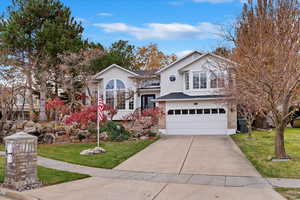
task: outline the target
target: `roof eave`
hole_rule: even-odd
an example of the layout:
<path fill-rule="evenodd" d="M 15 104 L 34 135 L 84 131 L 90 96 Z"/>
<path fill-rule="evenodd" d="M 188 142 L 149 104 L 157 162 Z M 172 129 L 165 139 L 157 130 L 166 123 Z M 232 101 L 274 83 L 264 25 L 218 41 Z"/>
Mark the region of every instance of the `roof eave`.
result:
<path fill-rule="evenodd" d="M 175 64 L 181 61 L 182 60 L 183 60 L 188 57 L 195 53 L 197 53 L 201 55 L 203 54 L 203 53 L 196 50 L 194 51 L 192 51 L 192 52 L 177 60 L 173 62 L 169 65 L 157 71 L 155 74 L 159 74 Z"/>
<path fill-rule="evenodd" d="M 194 98 L 178 99 L 154 99 L 153 101 L 157 102 L 170 101 L 187 101 L 202 100 L 218 100 L 225 99 L 229 99 L 229 97 L 211 97 L 209 98 Z"/>

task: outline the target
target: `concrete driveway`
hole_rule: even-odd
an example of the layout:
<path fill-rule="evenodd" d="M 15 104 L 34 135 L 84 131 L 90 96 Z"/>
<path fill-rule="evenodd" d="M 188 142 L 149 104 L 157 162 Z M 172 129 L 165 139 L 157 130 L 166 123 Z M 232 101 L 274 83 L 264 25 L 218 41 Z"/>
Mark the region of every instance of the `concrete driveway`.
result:
<path fill-rule="evenodd" d="M 173 173 L 184 174 L 196 174 L 217 175 L 240 176 L 260 176 L 260 175 L 245 157 L 229 136 L 169 136 L 159 140 L 159 141 L 132 157 L 115 168 L 119 170 L 127 170 L 151 172 Z"/>
<path fill-rule="evenodd" d="M 114 178 L 94 177 L 72 182 L 46 187 L 35 190 L 24 192 L 31 196 L 40 198 L 42 200 L 51 200 L 55 199 L 64 200 L 80 200 L 84 199 L 91 200 L 159 200 L 242 200 L 285 200 L 282 196 L 273 190 L 267 182 L 258 182 L 256 181 L 262 179 L 258 173 L 242 154 L 239 149 L 228 136 L 173 136 L 163 138 L 116 167 L 111 173 L 125 173 Z M 135 175 L 131 174 L 135 171 Z"/>

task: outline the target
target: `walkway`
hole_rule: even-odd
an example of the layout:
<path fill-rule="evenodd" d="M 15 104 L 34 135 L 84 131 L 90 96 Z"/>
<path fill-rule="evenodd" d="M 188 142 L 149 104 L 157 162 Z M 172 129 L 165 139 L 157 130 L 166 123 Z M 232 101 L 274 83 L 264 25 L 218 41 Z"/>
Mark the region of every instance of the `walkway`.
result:
<path fill-rule="evenodd" d="M 233 176 L 217 175 L 195 174 L 186 174 L 168 173 L 146 172 L 131 171 L 121 170 L 113 169 L 115 170 L 96 168 L 90 167 L 73 164 L 41 157 L 39 155 L 38 160 L 38 165 L 50 168 L 72 172 L 87 174 L 93 177 L 109 178 L 116 179 L 141 180 L 151 182 L 176 183 L 181 184 L 208 185 L 232 187 L 249 187 L 256 188 L 267 187 L 273 187 L 300 188 L 300 179 L 273 178 L 267 178 L 252 176 Z"/>

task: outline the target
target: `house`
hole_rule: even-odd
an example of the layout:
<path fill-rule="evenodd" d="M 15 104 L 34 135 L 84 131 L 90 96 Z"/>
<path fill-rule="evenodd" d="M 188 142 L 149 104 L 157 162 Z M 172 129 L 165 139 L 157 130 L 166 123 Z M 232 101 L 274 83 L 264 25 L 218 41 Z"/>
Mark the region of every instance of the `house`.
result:
<path fill-rule="evenodd" d="M 228 71 L 220 70 L 219 63 L 232 65 L 234 63 L 222 57 L 209 53 L 203 53 L 195 51 L 155 72 L 143 71 L 131 71 L 114 64 L 105 69 L 94 76 L 92 90 L 96 94 L 98 89 L 106 104 L 117 107 L 119 111 L 113 120 L 122 120 L 124 116 L 138 109 L 143 109 L 158 106 L 165 112 L 165 116 L 160 119 L 159 124 L 159 128 L 162 134 L 183 135 L 215 135 L 234 134 L 236 131 L 236 125 L 237 115 L 235 106 L 227 103 L 224 99 L 227 98 L 224 92 L 223 88 L 228 76 Z"/>

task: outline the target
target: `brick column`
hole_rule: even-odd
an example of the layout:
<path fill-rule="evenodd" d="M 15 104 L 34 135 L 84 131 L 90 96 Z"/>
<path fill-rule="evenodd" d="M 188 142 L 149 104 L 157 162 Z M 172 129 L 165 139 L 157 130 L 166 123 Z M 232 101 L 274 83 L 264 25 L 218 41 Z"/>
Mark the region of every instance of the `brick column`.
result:
<path fill-rule="evenodd" d="M 228 129 L 237 129 L 237 112 L 236 108 L 237 109 L 235 105 L 229 105 L 228 108 Z"/>
<path fill-rule="evenodd" d="M 159 102 L 159 105 L 158 106 L 160 109 L 164 114 L 159 120 L 158 128 L 161 129 L 166 129 L 166 102 Z"/>
<path fill-rule="evenodd" d="M 16 190 L 21 191 L 26 189 L 30 189 L 38 187 L 40 185 L 38 181 L 37 172 L 37 137 L 28 134 L 24 132 L 18 132 L 18 133 L 4 138 L 5 144 L 6 155 L 5 168 L 5 175 L 4 186 Z"/>

